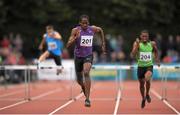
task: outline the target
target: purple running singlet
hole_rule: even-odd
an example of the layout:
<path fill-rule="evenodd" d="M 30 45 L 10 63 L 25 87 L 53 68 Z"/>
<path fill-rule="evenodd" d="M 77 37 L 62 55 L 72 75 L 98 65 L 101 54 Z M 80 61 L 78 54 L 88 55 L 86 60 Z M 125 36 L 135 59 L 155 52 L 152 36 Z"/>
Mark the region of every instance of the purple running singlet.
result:
<path fill-rule="evenodd" d="M 92 55 L 92 47 L 94 32 L 91 26 L 87 26 L 89 27 L 85 30 L 84 30 L 79 26 L 75 27 L 78 28 L 80 30 L 80 34 L 79 38 L 76 39 L 75 44 L 75 48 L 74 53 L 76 57 L 85 57 L 91 55 Z"/>

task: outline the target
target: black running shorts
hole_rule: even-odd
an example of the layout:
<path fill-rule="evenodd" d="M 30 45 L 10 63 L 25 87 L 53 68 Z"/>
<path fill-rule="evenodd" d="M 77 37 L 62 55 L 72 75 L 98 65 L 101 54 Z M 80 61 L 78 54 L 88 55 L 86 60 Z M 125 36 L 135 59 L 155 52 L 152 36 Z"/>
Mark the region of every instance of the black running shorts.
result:
<path fill-rule="evenodd" d="M 145 78 L 145 74 L 148 70 L 152 72 L 153 74 L 153 66 L 150 66 L 146 67 L 138 67 L 137 73 L 138 77 L 138 79 L 144 79 Z"/>
<path fill-rule="evenodd" d="M 61 66 L 62 64 L 61 60 L 61 56 L 56 55 L 51 52 L 50 53 L 49 51 L 50 55 L 49 57 L 54 59 L 54 60 L 56 64 L 56 65 Z"/>
<path fill-rule="evenodd" d="M 93 55 L 88 55 L 90 56 L 82 57 L 75 57 L 75 68 L 76 72 L 81 72 L 83 69 L 83 64 L 87 62 L 90 62 L 92 65 L 93 59 Z"/>

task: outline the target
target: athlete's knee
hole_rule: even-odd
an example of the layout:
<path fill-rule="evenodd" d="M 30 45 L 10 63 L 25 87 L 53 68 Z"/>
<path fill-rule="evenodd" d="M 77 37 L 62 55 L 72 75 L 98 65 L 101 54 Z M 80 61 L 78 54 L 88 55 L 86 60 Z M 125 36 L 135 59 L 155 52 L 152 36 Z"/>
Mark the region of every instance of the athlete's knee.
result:
<path fill-rule="evenodd" d="M 151 71 L 147 71 L 145 74 L 145 77 L 151 77 L 152 76 L 152 72 Z"/>
<path fill-rule="evenodd" d="M 146 81 L 146 85 L 150 85 L 152 83 L 150 81 Z"/>
<path fill-rule="evenodd" d="M 84 72 L 84 77 L 89 77 L 89 73 L 91 73 L 87 70 L 82 71 Z"/>
<path fill-rule="evenodd" d="M 82 72 L 77 72 L 76 75 L 77 75 L 77 79 L 76 79 L 78 83 L 78 84 L 82 85 L 83 83 L 83 77 L 81 73 Z"/>
<path fill-rule="evenodd" d="M 151 71 L 147 71 L 145 74 L 145 81 L 150 81 L 152 74 L 152 72 Z"/>

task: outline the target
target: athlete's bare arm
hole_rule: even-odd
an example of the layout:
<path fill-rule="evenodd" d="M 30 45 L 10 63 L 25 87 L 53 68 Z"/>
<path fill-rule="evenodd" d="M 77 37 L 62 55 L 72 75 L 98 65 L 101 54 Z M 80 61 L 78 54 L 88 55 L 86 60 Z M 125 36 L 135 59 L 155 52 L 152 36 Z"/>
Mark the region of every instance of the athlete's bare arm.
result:
<path fill-rule="evenodd" d="M 157 43 L 153 41 L 150 43 L 152 43 L 154 55 L 155 56 L 155 60 L 158 66 L 160 66 L 160 62 L 159 58 L 158 49 L 156 44 Z"/>
<path fill-rule="evenodd" d="M 136 56 L 139 48 L 139 39 L 137 38 L 135 42 L 133 44 L 133 48 L 131 52 L 131 56 L 132 58 Z"/>
<path fill-rule="evenodd" d="M 75 41 L 78 37 L 80 33 L 79 29 L 75 28 L 73 28 L 71 32 L 71 34 L 67 43 L 66 47 L 69 48 Z"/>
<path fill-rule="evenodd" d="M 106 45 L 105 40 L 104 33 L 102 29 L 102 28 L 96 26 L 92 26 L 94 32 L 100 33 L 101 37 L 102 45 L 102 50 L 104 54 L 106 54 L 106 50 L 105 45 Z"/>

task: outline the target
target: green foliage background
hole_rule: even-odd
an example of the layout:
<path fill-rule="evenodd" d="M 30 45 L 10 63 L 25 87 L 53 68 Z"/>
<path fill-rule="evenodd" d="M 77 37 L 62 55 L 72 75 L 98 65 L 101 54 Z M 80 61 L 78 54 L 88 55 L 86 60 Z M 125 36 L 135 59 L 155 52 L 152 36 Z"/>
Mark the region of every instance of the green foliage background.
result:
<path fill-rule="evenodd" d="M 130 42 L 136 37 L 140 30 L 147 29 L 154 33 L 160 32 L 165 36 L 171 34 L 179 34 L 180 26 L 180 0 L 0 0 L 0 32 L 1 38 L 4 34 L 8 34 L 10 32 L 17 33 L 21 33 L 26 42 L 28 38 L 31 39 L 40 38 L 45 31 L 45 24 L 53 24 L 57 30 L 61 33 L 66 43 L 69 35 L 72 28 L 78 23 L 79 17 L 81 14 L 85 14 L 89 15 L 91 24 L 98 25 L 104 29 L 105 33 L 115 34 L 121 34 Z"/>

